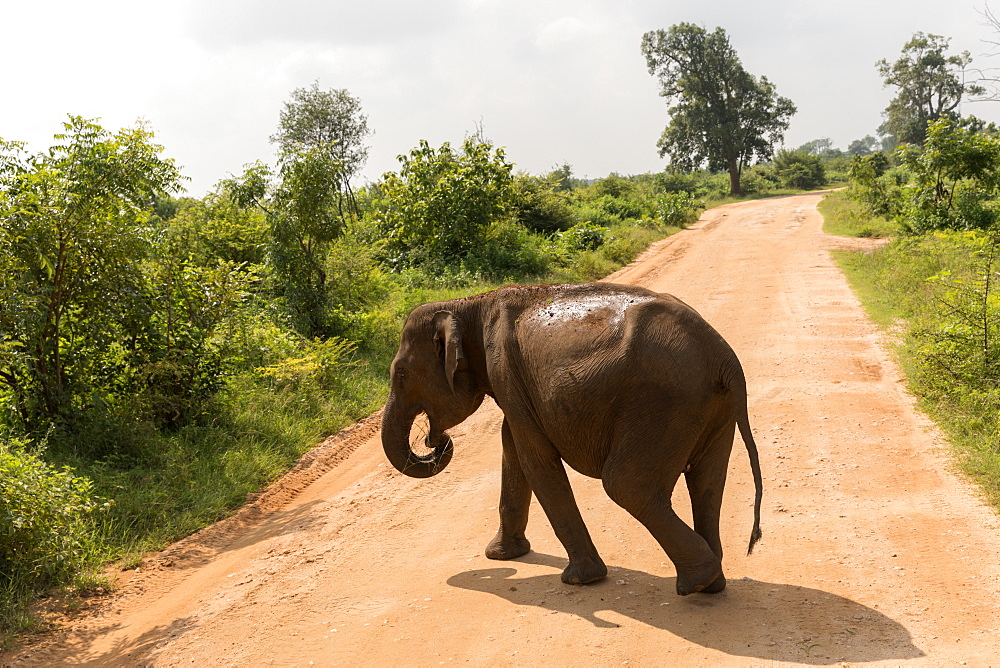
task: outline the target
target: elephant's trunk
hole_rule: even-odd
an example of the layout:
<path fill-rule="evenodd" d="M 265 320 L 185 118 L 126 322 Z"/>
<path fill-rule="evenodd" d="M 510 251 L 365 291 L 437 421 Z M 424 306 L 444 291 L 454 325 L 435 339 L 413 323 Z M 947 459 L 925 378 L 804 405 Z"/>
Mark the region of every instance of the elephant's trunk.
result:
<path fill-rule="evenodd" d="M 452 439 L 442 432 L 432 439 L 430 435 L 425 439 L 425 443 L 434 449 L 426 455 L 417 455 L 411 449 L 409 439 L 410 430 L 416 415 L 409 415 L 401 410 L 391 396 L 383 414 L 382 423 L 382 442 L 385 453 L 390 462 L 398 471 L 415 478 L 425 478 L 433 476 L 443 470 L 451 460 L 453 453 Z"/>

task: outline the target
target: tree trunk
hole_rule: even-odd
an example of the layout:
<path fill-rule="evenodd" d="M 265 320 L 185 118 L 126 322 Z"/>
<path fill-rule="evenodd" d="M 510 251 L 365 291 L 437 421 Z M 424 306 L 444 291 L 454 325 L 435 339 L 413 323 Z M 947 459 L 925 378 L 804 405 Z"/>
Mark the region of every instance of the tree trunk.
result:
<path fill-rule="evenodd" d="M 728 170 L 730 178 L 730 196 L 743 196 L 744 194 L 741 184 L 741 170 L 739 162 L 735 156 L 731 156 L 728 160 Z"/>

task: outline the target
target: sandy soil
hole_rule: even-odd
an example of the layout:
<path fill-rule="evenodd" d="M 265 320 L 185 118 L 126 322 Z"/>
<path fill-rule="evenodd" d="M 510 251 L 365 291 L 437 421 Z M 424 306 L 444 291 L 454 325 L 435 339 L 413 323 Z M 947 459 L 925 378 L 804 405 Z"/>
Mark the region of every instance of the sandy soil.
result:
<path fill-rule="evenodd" d="M 458 663 L 501 665 L 771 665 L 775 664 L 1000 665 L 1000 523 L 968 485 L 951 474 L 940 436 L 902 389 L 899 372 L 827 251 L 848 242 L 823 235 L 815 194 L 724 206 L 707 212 L 695 226 L 661 242 L 611 279 L 675 294 L 698 309 L 728 339 L 743 361 L 749 382 L 750 408 L 765 477 L 763 540 L 750 558 L 743 554 L 752 521 L 752 482 L 744 449 L 736 443 L 723 513 L 723 535 L 730 586 L 722 595 L 675 596 L 672 567 L 645 529 L 608 499 L 598 482 L 570 473 L 581 509 L 611 573 L 606 581 L 581 588 L 560 584 L 565 554 L 537 505 L 527 529 L 535 551 L 513 562 L 489 561 L 482 555 L 497 526 L 501 413 L 491 402 L 453 432 L 457 452 L 449 469 L 432 480 L 411 480 L 391 470 L 381 451 L 375 417 L 324 443 L 292 473 L 234 517 L 155 555 L 140 571 L 123 574 L 120 591 L 50 635 L 0 661 L 18 666 L 74 663 L 148 665 L 444 665 Z M 683 484 L 674 500 L 685 507 Z"/>

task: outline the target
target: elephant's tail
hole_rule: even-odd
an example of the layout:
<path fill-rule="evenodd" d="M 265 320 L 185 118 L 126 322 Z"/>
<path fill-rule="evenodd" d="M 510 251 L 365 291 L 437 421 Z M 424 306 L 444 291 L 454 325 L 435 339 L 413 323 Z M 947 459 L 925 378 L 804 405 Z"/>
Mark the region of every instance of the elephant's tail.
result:
<path fill-rule="evenodd" d="M 748 453 L 755 486 L 754 522 L 747 553 L 751 554 L 756 543 L 762 536 L 760 521 L 763 486 L 758 451 L 751 429 L 748 415 L 746 381 L 740 368 L 738 373 L 732 375 L 736 377 L 731 379 L 731 385 L 736 413 L 736 420 L 739 431 Z"/>

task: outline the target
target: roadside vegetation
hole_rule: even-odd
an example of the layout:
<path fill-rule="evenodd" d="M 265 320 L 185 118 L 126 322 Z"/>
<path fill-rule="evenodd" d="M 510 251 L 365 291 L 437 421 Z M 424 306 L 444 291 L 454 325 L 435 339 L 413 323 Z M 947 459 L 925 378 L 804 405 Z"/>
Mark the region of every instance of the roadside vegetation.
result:
<path fill-rule="evenodd" d="M 863 237 L 892 237 L 885 246 L 862 252 L 839 252 L 837 258 L 871 317 L 891 335 L 911 389 L 929 415 L 943 427 L 952 442 L 959 466 L 979 483 L 987 500 L 1000 510 L 1000 240 L 1000 131 L 972 117 L 961 117 L 954 111 L 963 95 L 982 93 L 981 87 L 963 87 L 962 69 L 969 63 L 968 53 L 948 57 L 945 38 L 917 33 L 895 63 L 879 62 L 879 69 L 888 84 L 901 89 L 886 111 L 886 126 L 893 133 L 884 148 L 855 156 L 849 166 L 849 189 L 828 195 L 821 206 L 829 233 Z M 910 100 L 925 100 L 924 107 L 908 106 Z"/>

